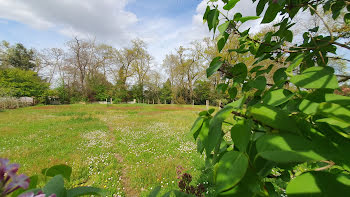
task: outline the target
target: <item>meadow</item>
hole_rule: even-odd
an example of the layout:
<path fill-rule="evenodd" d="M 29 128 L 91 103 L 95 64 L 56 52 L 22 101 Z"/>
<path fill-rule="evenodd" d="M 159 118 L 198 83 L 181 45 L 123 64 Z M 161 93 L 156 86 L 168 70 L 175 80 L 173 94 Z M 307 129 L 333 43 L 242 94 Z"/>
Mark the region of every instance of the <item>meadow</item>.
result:
<path fill-rule="evenodd" d="M 73 168 L 72 179 L 66 183 L 66 187 L 85 186 L 93 186 L 108 189 L 110 196 L 147 196 L 151 190 L 157 186 L 162 186 L 162 193 L 178 188 L 177 170 L 182 169 L 193 176 L 193 183 L 206 183 L 206 173 L 204 173 L 204 156 L 197 153 L 195 141 L 189 131 L 199 112 L 206 108 L 202 106 L 180 105 L 149 105 L 141 104 L 119 105 L 105 105 L 95 104 L 77 105 L 43 106 L 36 106 L 0 112 L 0 157 L 9 158 L 11 162 L 19 163 L 21 165 L 20 172 L 29 175 L 40 174 L 42 169 L 59 164 L 67 164 Z M 43 176 L 41 175 L 41 184 L 44 184 Z"/>

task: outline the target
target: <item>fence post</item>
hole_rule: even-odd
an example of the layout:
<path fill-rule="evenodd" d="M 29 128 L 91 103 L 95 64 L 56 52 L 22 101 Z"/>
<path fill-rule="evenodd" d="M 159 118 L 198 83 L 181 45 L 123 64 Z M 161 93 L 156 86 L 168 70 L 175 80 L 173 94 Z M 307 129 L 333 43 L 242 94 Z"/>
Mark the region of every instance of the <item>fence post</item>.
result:
<path fill-rule="evenodd" d="M 209 108 L 209 100 L 206 100 L 206 107 L 208 111 Z"/>

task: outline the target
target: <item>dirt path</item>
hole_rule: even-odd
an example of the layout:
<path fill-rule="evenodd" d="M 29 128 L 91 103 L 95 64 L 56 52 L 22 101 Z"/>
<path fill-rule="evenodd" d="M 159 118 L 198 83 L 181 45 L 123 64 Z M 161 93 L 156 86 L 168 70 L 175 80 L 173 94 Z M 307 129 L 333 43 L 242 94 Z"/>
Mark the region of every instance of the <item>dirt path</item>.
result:
<path fill-rule="evenodd" d="M 117 153 L 114 154 L 116 155 L 114 155 L 120 165 L 122 165 L 122 169 L 120 179 L 122 183 L 124 192 L 126 197 L 136 197 L 140 195 L 139 191 L 136 190 L 130 186 L 131 184 L 130 178 L 127 176 L 128 174 L 129 169 L 127 165 L 125 164 L 123 156 Z M 107 124 L 110 132 L 113 137 L 112 136 L 111 141 L 115 144 L 114 132 L 115 130 L 112 125 L 108 122 L 105 123 Z"/>
<path fill-rule="evenodd" d="M 120 155 L 116 153 L 115 156 L 115 157 L 118 161 L 120 163 L 123 165 L 122 174 L 120 178 L 121 178 L 122 184 L 124 188 L 125 195 L 128 197 L 134 197 L 139 196 L 139 191 L 135 190 L 134 188 L 130 187 L 130 180 L 127 175 L 128 173 L 128 167 L 127 165 L 123 163 L 123 157 Z"/>

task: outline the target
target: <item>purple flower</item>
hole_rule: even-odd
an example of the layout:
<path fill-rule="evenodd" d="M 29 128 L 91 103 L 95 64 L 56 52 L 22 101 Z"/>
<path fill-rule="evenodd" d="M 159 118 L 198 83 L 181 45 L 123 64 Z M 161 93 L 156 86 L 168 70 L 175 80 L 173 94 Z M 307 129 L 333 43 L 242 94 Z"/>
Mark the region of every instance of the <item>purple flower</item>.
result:
<path fill-rule="evenodd" d="M 5 191 L 9 191 L 13 190 L 13 191 L 19 188 L 27 189 L 29 185 L 30 180 L 29 179 L 26 175 L 22 174 L 17 176 L 12 177 L 12 182 L 9 183 L 6 188 Z"/>
<path fill-rule="evenodd" d="M 45 194 L 41 191 L 39 191 L 36 196 L 33 192 L 30 192 L 22 194 L 19 196 L 17 197 L 45 197 Z M 48 197 L 56 197 L 56 194 L 52 194 Z"/>
<path fill-rule="evenodd" d="M 0 181 L 3 181 L 5 177 L 6 169 L 7 163 L 8 165 L 9 160 L 7 159 L 0 158 Z"/>
<path fill-rule="evenodd" d="M 13 177 L 15 177 L 18 170 L 19 166 L 18 164 L 9 164 L 8 166 L 7 164 L 6 171 L 7 175 L 12 178 Z"/>
<path fill-rule="evenodd" d="M 19 175 L 16 174 L 18 170 L 19 166 L 18 164 L 9 164 L 9 160 L 8 159 L 0 158 L 0 191 L 2 191 L 2 193 L 0 193 L 0 196 L 4 196 L 11 193 L 16 190 L 20 188 L 27 189 L 29 185 L 30 180 L 27 176 L 23 174 Z"/>

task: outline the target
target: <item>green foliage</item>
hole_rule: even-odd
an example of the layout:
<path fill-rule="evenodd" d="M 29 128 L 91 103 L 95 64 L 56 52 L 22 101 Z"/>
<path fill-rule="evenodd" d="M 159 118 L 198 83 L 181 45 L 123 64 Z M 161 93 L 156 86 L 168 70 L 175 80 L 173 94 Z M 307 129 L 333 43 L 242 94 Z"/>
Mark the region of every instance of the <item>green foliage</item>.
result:
<path fill-rule="evenodd" d="M 161 88 L 160 92 L 160 96 L 161 102 L 166 101 L 167 103 L 170 102 L 171 98 L 172 100 L 172 96 L 171 83 L 169 79 L 163 84 L 162 90 Z"/>
<path fill-rule="evenodd" d="M 212 91 L 211 84 L 209 81 L 197 81 L 195 85 L 194 91 L 195 103 L 198 104 L 204 105 L 206 104 L 206 100 L 212 100 L 212 95 L 216 94 Z"/>
<path fill-rule="evenodd" d="M 216 181 L 217 191 L 220 192 L 225 191 L 230 189 L 240 182 L 241 179 L 243 178 L 248 167 L 248 159 L 246 155 L 244 153 L 236 151 L 230 151 L 226 153 L 225 153 L 220 160 L 217 165 L 216 176 L 215 175 Z"/>
<path fill-rule="evenodd" d="M 37 66 L 35 62 L 35 54 L 33 50 L 31 49 L 29 50 L 25 48 L 22 44 L 18 43 L 14 46 L 9 46 L 9 44 L 5 42 L 5 46 L 7 46 L 6 51 L 4 57 L 2 57 L 1 61 L 1 65 L 0 67 L 5 68 L 7 68 L 12 67 L 21 69 L 28 70 L 35 68 Z"/>
<path fill-rule="evenodd" d="M 205 150 L 206 159 L 214 170 L 214 179 L 217 195 L 222 196 L 277 196 L 281 195 L 296 196 L 350 196 L 350 181 L 349 161 L 346 155 L 350 144 L 350 103 L 349 97 L 334 94 L 334 92 L 341 94 L 338 81 L 333 68 L 328 65 L 330 53 L 336 54 L 337 47 L 349 49 L 340 38 L 333 35 L 315 34 L 319 30 L 318 26 L 303 33 L 303 42 L 290 44 L 295 36 L 291 29 L 294 24 L 292 20 L 298 12 L 308 11 L 313 15 L 322 16 L 317 12 L 321 8 L 332 13 L 332 20 L 342 21 L 347 25 L 349 18 L 349 10 L 345 11 L 344 20 L 339 20 L 349 2 L 341 0 L 311 1 L 287 1 L 259 0 L 257 4 L 256 16 L 245 17 L 240 13 L 235 13 L 233 19 L 218 10 L 215 1 L 211 1 L 203 18 L 210 30 L 218 29 L 221 36 L 228 32 L 239 36 L 239 45 L 234 48 L 228 48 L 229 52 L 245 53 L 249 52 L 254 55 L 255 61 L 249 70 L 243 62 L 230 63 L 230 57 L 220 54 L 213 59 L 207 71 L 208 77 L 218 72 L 223 73 L 222 78 L 226 82 L 218 86 L 220 90 L 229 92 L 231 98 L 235 99 L 237 92 L 243 97 L 239 100 L 227 105 L 213 116 L 208 112 L 202 112 L 192 128 L 192 133 L 197 141 L 199 153 Z M 249 30 L 242 32 L 238 28 L 241 23 L 258 18 L 267 7 L 261 23 L 270 23 L 275 21 L 274 30 L 270 30 L 262 37 L 250 37 Z M 224 1 L 224 10 L 232 11 L 238 0 Z M 228 44 L 221 39 L 217 43 L 219 52 Z M 282 68 L 274 69 L 274 64 L 283 64 Z M 267 74 L 272 75 L 272 79 L 267 78 Z M 219 24 L 217 18 L 223 19 Z M 219 17 L 214 13 L 220 12 Z M 270 63 L 265 65 L 267 59 Z M 342 90 L 347 89 L 343 85 Z"/>
<path fill-rule="evenodd" d="M 16 195 L 28 193 L 32 193 L 36 194 L 40 191 L 47 196 L 54 194 L 58 197 L 75 197 L 89 195 L 95 195 L 102 196 L 106 195 L 106 191 L 99 188 L 83 186 L 84 187 L 77 187 L 69 189 L 65 188 L 64 183 L 64 178 L 69 181 L 72 173 L 72 167 L 62 164 L 63 165 L 59 165 L 53 166 L 47 169 L 42 170 L 43 175 L 47 177 L 52 177 L 45 185 L 42 189 L 36 188 L 38 183 L 38 177 L 34 176 L 30 177 L 30 186 L 25 190 L 19 190 L 13 195 Z"/>
<path fill-rule="evenodd" d="M 0 69 L 0 87 L 4 89 L 9 92 L 12 96 L 19 97 L 26 96 L 30 97 L 32 96 L 36 97 L 40 97 L 48 90 L 49 86 L 46 82 L 45 82 L 38 76 L 36 72 L 28 70 L 23 70 L 16 68 L 10 68 L 8 69 Z"/>
<path fill-rule="evenodd" d="M 61 165 L 57 165 L 47 169 L 43 169 L 42 172 L 42 174 L 49 177 L 53 177 L 57 175 L 61 175 L 69 181 L 72 172 L 72 168 L 69 166 L 62 164 Z"/>

